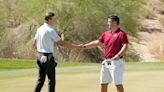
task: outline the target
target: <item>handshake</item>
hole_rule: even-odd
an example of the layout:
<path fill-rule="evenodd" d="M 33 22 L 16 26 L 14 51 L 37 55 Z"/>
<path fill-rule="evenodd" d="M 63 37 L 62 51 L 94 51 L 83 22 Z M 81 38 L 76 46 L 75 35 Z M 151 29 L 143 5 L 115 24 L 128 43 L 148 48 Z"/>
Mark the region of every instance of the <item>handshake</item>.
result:
<path fill-rule="evenodd" d="M 72 49 L 76 49 L 80 51 L 82 51 L 86 49 L 89 49 L 97 47 L 99 44 L 100 46 L 100 42 L 97 40 L 93 41 L 92 41 L 88 43 L 84 44 L 77 45 L 73 44 L 65 43 L 66 42 L 61 42 L 61 44 L 59 42 L 59 45 L 61 45 L 65 47 L 68 48 Z"/>
<path fill-rule="evenodd" d="M 87 47 L 85 44 L 79 44 L 81 45 L 77 45 L 76 49 L 77 49 L 81 51 L 85 50 L 86 49 L 90 49 L 88 48 Z"/>

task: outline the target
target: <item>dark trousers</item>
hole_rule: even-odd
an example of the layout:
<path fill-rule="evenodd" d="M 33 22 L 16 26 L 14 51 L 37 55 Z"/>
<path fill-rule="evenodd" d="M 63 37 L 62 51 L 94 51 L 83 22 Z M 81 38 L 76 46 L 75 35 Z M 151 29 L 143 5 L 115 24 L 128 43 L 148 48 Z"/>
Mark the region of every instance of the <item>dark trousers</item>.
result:
<path fill-rule="evenodd" d="M 55 74 L 56 76 L 55 72 L 55 68 L 57 64 L 55 61 L 53 56 L 51 55 L 53 54 L 39 54 L 37 57 L 37 62 L 39 73 L 38 71 L 39 75 L 38 73 L 38 78 L 34 92 L 40 92 L 44 84 L 46 76 L 47 74 L 48 80 L 48 92 L 55 92 L 55 87 L 56 81 Z M 40 59 L 42 55 L 47 56 L 47 61 L 43 63 L 40 61 Z"/>

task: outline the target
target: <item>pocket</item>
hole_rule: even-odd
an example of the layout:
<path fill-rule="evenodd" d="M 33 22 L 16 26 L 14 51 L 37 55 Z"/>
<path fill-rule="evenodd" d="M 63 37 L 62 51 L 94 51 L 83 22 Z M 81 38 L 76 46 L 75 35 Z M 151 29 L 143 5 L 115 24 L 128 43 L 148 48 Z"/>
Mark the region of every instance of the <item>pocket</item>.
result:
<path fill-rule="evenodd" d="M 55 66 L 56 67 L 57 66 L 57 62 L 55 62 L 55 57 L 54 59 L 53 55 L 49 55 L 48 57 L 50 64 Z"/>
<path fill-rule="evenodd" d="M 53 62 L 56 60 L 54 59 L 53 55 L 49 54 L 51 55 L 48 55 L 48 61 Z"/>
<path fill-rule="evenodd" d="M 41 56 L 40 61 L 42 63 L 46 63 L 47 61 L 47 56 L 43 56 L 45 55 Z"/>

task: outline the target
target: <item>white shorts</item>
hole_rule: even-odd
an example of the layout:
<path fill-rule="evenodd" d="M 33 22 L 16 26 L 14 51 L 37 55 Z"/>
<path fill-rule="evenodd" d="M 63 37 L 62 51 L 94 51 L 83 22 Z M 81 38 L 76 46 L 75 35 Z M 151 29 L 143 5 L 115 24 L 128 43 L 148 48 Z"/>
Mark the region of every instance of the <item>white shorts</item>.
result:
<path fill-rule="evenodd" d="M 102 65 L 100 76 L 100 82 L 101 84 L 105 84 L 112 83 L 112 82 L 116 85 L 122 84 L 123 76 L 124 67 L 125 63 L 124 65 L 124 59 L 123 58 L 118 60 L 113 60 L 112 59 L 111 64 L 106 65 Z"/>

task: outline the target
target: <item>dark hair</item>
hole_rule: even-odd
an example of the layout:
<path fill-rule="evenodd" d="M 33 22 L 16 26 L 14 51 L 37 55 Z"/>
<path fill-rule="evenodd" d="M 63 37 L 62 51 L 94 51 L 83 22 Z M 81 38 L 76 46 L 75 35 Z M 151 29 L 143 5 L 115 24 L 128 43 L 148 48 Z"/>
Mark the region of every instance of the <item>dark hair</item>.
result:
<path fill-rule="evenodd" d="M 51 12 L 49 12 L 45 14 L 45 19 L 47 22 L 50 18 L 51 20 L 54 15 L 55 17 L 55 13 Z"/>
<path fill-rule="evenodd" d="M 112 15 L 113 16 L 109 16 L 107 17 L 113 20 L 111 21 L 115 21 L 118 25 L 120 20 L 118 16 Z"/>

